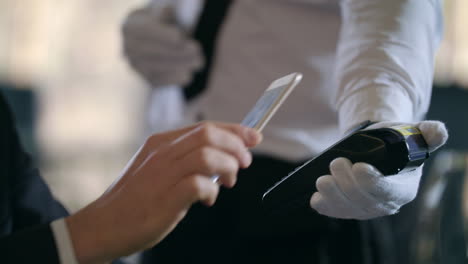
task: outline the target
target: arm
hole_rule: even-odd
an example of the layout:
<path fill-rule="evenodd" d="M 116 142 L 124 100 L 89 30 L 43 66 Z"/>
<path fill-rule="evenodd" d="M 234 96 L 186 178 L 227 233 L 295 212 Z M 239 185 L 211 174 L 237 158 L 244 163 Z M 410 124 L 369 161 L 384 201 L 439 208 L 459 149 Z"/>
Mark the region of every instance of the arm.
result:
<path fill-rule="evenodd" d="M 154 246 L 170 232 L 185 215 L 192 204 L 199 201 L 208 206 L 214 205 L 220 186 L 211 180 L 211 175 L 220 175 L 220 184 L 231 188 L 235 183 L 238 168 L 247 168 L 251 162 L 251 154 L 246 149 L 259 143 L 261 139 L 257 132 L 239 125 L 204 123 L 195 126 L 150 137 L 130 162 L 120 178 L 98 199 L 82 210 L 66 219 L 77 258 L 80 263 L 100 263 Z"/>
<path fill-rule="evenodd" d="M 29 155 L 22 149 L 8 107 L 0 95 L 0 121 L 2 125 L 0 131 L 0 139 L 2 148 L 0 150 L 1 178 L 1 189 L 4 196 L 0 197 L 3 209 L 7 212 L 6 220 L 2 217 L 0 224 L 2 235 L 0 239 L 0 254 L 6 263 L 28 263 L 37 262 L 73 264 L 77 262 L 65 223 L 65 218 L 68 214 L 65 208 L 55 199 L 33 163 Z"/>
<path fill-rule="evenodd" d="M 160 242 L 177 224 L 185 215 L 192 204 L 199 201 L 211 207 L 215 202 L 220 186 L 209 178 L 213 175 L 220 175 L 219 183 L 229 188 L 235 186 L 237 169 L 249 167 L 252 158 L 247 148 L 258 144 L 262 137 L 256 132 L 238 125 L 205 123 L 191 127 L 151 136 L 130 162 L 120 178 L 98 199 L 77 213 L 65 218 L 65 223 L 56 220 L 53 224 L 65 224 L 66 227 L 56 229 L 69 234 L 74 254 L 78 263 L 106 263 L 116 258 L 149 248 Z M 0 238 L 0 250 L 3 259 L 10 263 L 29 263 L 33 260 L 43 263 L 60 263 L 58 253 L 56 248 L 57 236 L 55 238 L 48 223 L 41 224 L 30 222 L 30 226 L 14 231 L 10 235 Z M 35 192 L 30 196 L 37 202 L 49 199 Z M 42 214 L 45 219 L 52 219 L 45 210 Z M 23 224 L 24 219 L 14 219 L 13 224 L 16 220 Z"/>
<path fill-rule="evenodd" d="M 440 41 L 442 32 L 441 0 L 343 0 L 341 4 L 343 21 L 337 55 L 336 76 L 338 89 L 336 104 L 338 109 L 340 128 L 342 132 L 348 131 L 357 124 L 365 120 L 380 121 L 392 121 L 377 123 L 373 128 L 389 126 L 399 123 L 413 123 L 422 119 L 428 108 L 431 93 L 435 52 Z M 330 174 L 319 177 L 316 183 L 317 192 L 311 197 L 310 206 L 323 215 L 340 218 L 368 219 L 397 213 L 402 206 L 412 201 L 416 196 L 422 172 L 422 166 L 414 170 L 384 177 L 376 168 L 369 164 L 361 163 L 352 164 L 348 159 L 338 158 L 330 163 Z M 420 130 L 432 152 L 446 142 L 448 135 L 443 123 L 431 121 L 424 121 L 413 125 Z"/>
<path fill-rule="evenodd" d="M 163 239 L 185 215 L 192 204 L 199 201 L 209 206 L 214 205 L 220 186 L 211 180 L 211 176 L 220 175 L 219 184 L 229 187 L 235 185 L 237 170 L 250 166 L 252 157 L 247 148 L 258 144 L 262 137 L 256 131 L 233 124 L 203 123 L 179 130 L 151 136 L 129 163 L 119 179 L 98 199 L 77 213 L 52 223 L 53 235 L 49 222 L 66 214 L 63 209 L 52 197 L 48 189 L 37 173 L 23 157 L 16 148 L 3 152 L 4 148 L 0 149 L 0 169 L 12 165 L 16 170 L 6 170 L 11 177 L 6 181 L 1 177 L 3 189 L 12 194 L 1 198 L 2 205 L 14 204 L 7 224 L 2 223 L 1 229 L 11 229 L 6 235 L 0 238 L 0 251 L 3 259 L 10 263 L 30 263 L 34 261 L 42 263 L 60 263 L 59 256 L 63 263 L 73 263 L 63 257 L 67 252 L 63 248 L 58 252 L 55 245 L 71 239 L 72 252 L 78 263 L 103 263 L 153 246 Z M 12 137 L 0 137 L 2 146 L 6 146 Z M 4 111 L 0 101 L 0 120 Z M 16 138 L 14 130 L 10 128 L 11 135 Z M 70 238 L 61 239 L 60 233 Z M 2 136 L 5 129 L 0 129 Z M 10 185 L 3 186 L 4 181 Z"/>
<path fill-rule="evenodd" d="M 59 263 L 58 255 L 56 251 L 54 237 L 49 226 L 50 221 L 67 216 L 67 212 L 60 203 L 55 200 L 47 186 L 39 174 L 28 154 L 24 152 L 21 146 L 8 108 L 5 101 L 0 96 L 0 120 L 1 124 L 0 135 L 1 193 L 1 206 L 7 211 L 7 216 L 0 224 L 3 236 L 0 240 L 0 248 L 2 259 L 9 263 L 31 263 L 32 259 L 47 259 L 49 263 Z"/>
<path fill-rule="evenodd" d="M 338 89 L 336 103 L 338 107 L 340 127 L 343 132 L 366 120 L 383 121 L 413 122 L 422 119 L 428 108 L 432 85 L 434 62 L 434 57 L 442 36 L 442 29 L 441 0 L 345 0 L 341 2 L 343 20 L 337 54 L 336 77 Z"/>

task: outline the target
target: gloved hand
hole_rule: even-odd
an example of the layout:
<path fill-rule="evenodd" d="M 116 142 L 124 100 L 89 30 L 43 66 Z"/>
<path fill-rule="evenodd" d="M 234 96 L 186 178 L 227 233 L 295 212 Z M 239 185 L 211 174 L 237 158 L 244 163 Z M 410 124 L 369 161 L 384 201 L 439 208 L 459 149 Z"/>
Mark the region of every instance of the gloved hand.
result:
<path fill-rule="evenodd" d="M 188 83 L 192 78 L 193 73 L 203 65 L 203 58 L 198 43 L 189 38 L 188 34 L 179 26 L 175 22 L 173 11 L 169 8 L 156 8 L 150 5 L 144 8 L 138 9 L 132 12 L 127 18 L 122 27 L 124 52 L 133 68 L 147 80 L 154 87 L 160 87 L 168 85 L 178 85 L 182 86 Z"/>
<path fill-rule="evenodd" d="M 347 158 L 337 158 L 331 162 L 330 167 L 331 175 L 322 176 L 317 179 L 316 186 L 318 191 L 312 195 L 310 202 L 311 207 L 321 214 L 332 217 L 347 219 L 358 219 L 362 220 L 367 219 L 394 214 L 398 212 L 400 207 L 410 202 L 416 197 L 422 172 L 422 166 L 412 171 L 399 173 L 395 175 L 384 176 L 374 167 L 366 163 L 358 163 L 352 164 Z M 430 152 L 434 151 L 445 143 L 448 137 L 448 134 L 444 124 L 438 121 L 424 121 L 415 125 L 420 130 L 428 145 Z M 400 125 L 401 123 L 382 122 L 369 127 L 368 129 L 372 129 Z"/>

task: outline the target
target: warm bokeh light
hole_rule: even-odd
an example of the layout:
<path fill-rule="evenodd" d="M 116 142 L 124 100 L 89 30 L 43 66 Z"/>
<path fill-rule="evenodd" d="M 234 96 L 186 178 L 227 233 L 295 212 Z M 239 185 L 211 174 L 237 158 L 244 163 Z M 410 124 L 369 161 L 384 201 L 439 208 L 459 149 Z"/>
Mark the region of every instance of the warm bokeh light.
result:
<path fill-rule="evenodd" d="M 135 0 L 114 1 L 71 0 L 67 1 L 47 0 L 1 0 L 0 5 L 0 80 L 15 85 L 33 87 L 38 103 L 38 110 L 37 136 L 41 152 L 41 170 L 47 181 L 51 184 L 55 194 L 73 211 L 98 196 L 120 171 L 142 140 L 144 117 L 143 108 L 147 87 L 128 67 L 121 53 L 120 38 L 120 24 L 130 9 L 143 2 Z"/>
<path fill-rule="evenodd" d="M 445 25 L 444 40 L 440 48 L 438 55 L 436 69 L 436 80 L 440 83 L 451 83 L 455 82 L 464 87 L 468 87 L 468 34 L 466 34 L 468 26 L 468 1 L 462 0 L 446 0 L 445 3 Z"/>

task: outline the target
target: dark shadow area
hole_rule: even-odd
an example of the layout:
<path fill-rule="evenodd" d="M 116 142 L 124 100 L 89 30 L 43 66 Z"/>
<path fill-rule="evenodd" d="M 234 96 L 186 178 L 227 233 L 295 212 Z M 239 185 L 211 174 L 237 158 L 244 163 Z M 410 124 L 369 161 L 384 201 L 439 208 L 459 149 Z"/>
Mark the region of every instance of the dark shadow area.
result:
<path fill-rule="evenodd" d="M 18 87 L 18 86 L 0 82 L 0 93 L 4 96 L 8 103 L 15 119 L 15 123 L 23 146 L 27 152 L 31 153 L 32 157 L 37 160 L 38 148 L 36 138 L 36 118 L 37 114 L 36 110 L 36 97 L 32 87 Z"/>
<path fill-rule="evenodd" d="M 445 147 L 443 148 L 460 151 L 468 151 L 468 88 L 463 88 L 457 85 L 452 85 L 448 87 L 434 87 L 430 108 L 426 119 L 435 120 L 440 120 L 446 123 L 450 137 Z"/>
<path fill-rule="evenodd" d="M 438 202 L 436 210 L 439 212 L 436 216 L 430 214 L 426 208 L 425 202 L 434 184 L 433 173 L 441 164 L 435 162 L 441 153 L 447 151 L 454 151 L 458 153 L 468 152 L 468 89 L 462 87 L 456 84 L 444 87 L 434 87 L 430 107 L 426 119 L 431 120 L 439 120 L 445 123 L 449 132 L 449 139 L 446 145 L 435 153 L 432 156 L 425 164 L 423 176 L 420 187 L 420 191 L 417 198 L 411 203 L 403 207 L 400 213 L 392 218 L 393 229 L 397 238 L 397 249 L 395 253 L 398 257 L 400 263 L 423 264 L 419 261 L 415 262 L 415 249 L 427 246 L 421 244 L 421 237 L 428 236 L 428 240 L 439 241 L 435 248 L 431 253 L 435 257 L 429 261 L 425 261 L 424 264 L 456 264 L 465 262 L 454 261 L 454 254 L 446 255 L 447 247 L 453 248 L 464 248 L 465 245 L 459 243 L 455 245 L 444 237 L 449 233 L 453 233 L 454 228 L 464 228 L 461 226 L 453 226 L 460 208 L 454 210 L 455 203 L 450 206 L 444 206 L 448 200 L 461 197 L 461 188 L 457 189 L 455 181 L 460 181 L 455 177 L 448 177 L 451 175 L 442 175 L 442 180 L 447 181 L 443 187 L 442 196 Z M 433 228 L 429 233 L 421 231 L 422 221 L 429 221 Z M 448 187 L 452 191 L 456 189 L 458 193 L 451 193 L 446 191 Z M 462 201 L 458 200 L 458 204 Z"/>

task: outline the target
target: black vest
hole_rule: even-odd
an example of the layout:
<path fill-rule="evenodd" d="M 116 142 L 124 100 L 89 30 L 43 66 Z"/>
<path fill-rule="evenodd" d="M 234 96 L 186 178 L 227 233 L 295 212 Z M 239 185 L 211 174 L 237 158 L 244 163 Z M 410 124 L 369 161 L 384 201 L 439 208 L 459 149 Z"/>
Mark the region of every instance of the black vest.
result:
<path fill-rule="evenodd" d="M 206 89 L 213 64 L 214 57 L 216 53 L 216 47 L 218 35 L 232 2 L 231 0 L 205 0 L 203 10 L 193 34 L 193 38 L 200 43 L 205 60 L 205 66 L 195 74 L 192 80 L 184 89 L 184 94 L 187 101 L 190 101 L 199 95 Z"/>

